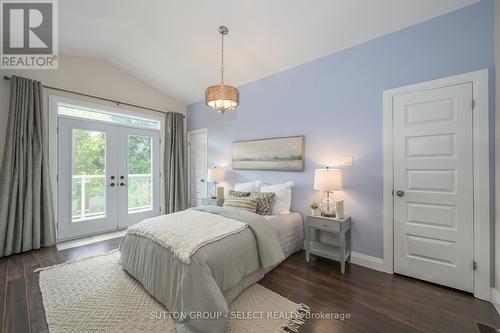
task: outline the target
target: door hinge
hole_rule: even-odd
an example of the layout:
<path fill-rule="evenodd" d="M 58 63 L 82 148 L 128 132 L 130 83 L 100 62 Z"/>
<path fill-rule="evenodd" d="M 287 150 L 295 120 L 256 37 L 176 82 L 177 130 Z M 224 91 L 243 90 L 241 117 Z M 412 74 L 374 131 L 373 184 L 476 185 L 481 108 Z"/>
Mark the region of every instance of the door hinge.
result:
<path fill-rule="evenodd" d="M 473 261 L 473 271 L 477 271 L 478 266 L 476 261 Z"/>
<path fill-rule="evenodd" d="M 473 98 L 471 104 L 473 111 L 475 108 L 475 101 Z"/>

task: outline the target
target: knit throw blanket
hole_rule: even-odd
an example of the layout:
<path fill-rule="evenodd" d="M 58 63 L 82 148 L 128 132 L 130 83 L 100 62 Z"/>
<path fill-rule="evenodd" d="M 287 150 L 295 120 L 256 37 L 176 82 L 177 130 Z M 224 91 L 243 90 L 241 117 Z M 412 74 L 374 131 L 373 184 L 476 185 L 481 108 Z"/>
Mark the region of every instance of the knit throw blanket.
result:
<path fill-rule="evenodd" d="M 140 236 L 148 239 L 171 251 L 178 259 L 189 265 L 191 256 L 199 249 L 203 246 L 239 232 L 246 228 L 247 224 L 237 220 L 218 215 L 195 210 L 188 209 L 188 210 L 147 219 L 128 228 L 127 234 Z"/>

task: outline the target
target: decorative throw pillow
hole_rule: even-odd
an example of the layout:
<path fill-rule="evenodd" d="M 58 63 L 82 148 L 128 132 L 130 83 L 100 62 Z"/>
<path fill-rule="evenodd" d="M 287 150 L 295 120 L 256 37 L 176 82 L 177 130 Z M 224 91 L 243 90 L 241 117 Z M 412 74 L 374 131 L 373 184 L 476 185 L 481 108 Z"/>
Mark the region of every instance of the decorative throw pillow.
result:
<path fill-rule="evenodd" d="M 257 198 L 251 197 L 238 197 L 230 196 L 225 199 L 225 200 L 223 204 L 224 207 L 230 207 L 255 213 L 256 212 L 257 204 L 258 201 Z"/>
<path fill-rule="evenodd" d="M 229 190 L 228 194 L 229 196 L 240 197 L 249 197 L 251 193 L 249 192 L 237 191 L 233 190 Z"/>
<path fill-rule="evenodd" d="M 272 212 L 274 200 L 276 194 L 273 192 L 255 192 L 250 194 L 250 198 L 251 197 L 257 198 L 257 204 L 256 213 L 262 215 L 270 215 Z"/>

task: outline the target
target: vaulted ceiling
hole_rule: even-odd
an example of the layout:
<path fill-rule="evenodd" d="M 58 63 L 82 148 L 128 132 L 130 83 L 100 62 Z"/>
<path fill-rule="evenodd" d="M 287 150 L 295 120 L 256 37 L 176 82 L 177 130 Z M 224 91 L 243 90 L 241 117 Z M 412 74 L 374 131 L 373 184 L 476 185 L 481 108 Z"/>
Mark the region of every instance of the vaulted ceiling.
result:
<path fill-rule="evenodd" d="M 187 104 L 203 99 L 205 87 L 219 81 L 220 51 L 220 36 L 217 30 L 219 25 L 227 25 L 230 30 L 225 45 L 226 81 L 237 86 L 336 52 L 349 47 L 421 22 L 477 2 L 477 0 L 265 0 L 147 0 L 59 0 L 59 13 L 60 53 L 65 54 L 102 58 L 145 81 Z"/>

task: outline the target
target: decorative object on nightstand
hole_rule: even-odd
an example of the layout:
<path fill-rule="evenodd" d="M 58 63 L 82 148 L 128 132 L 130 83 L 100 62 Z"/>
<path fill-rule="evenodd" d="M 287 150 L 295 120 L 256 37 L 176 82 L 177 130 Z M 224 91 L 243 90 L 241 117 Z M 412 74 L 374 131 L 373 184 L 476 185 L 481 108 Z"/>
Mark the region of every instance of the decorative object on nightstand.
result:
<path fill-rule="evenodd" d="M 336 218 L 340 219 L 344 217 L 344 201 L 342 200 L 340 200 L 335 202 L 336 212 Z"/>
<path fill-rule="evenodd" d="M 224 198 L 219 198 L 218 193 L 217 187 L 217 183 L 223 181 L 224 177 L 224 169 L 223 169 L 215 167 L 214 168 L 210 168 L 208 169 L 207 180 L 209 182 L 213 182 L 214 184 L 213 192 L 211 196 L 212 199 L 222 199 Z M 222 189 L 222 194 L 223 192 L 223 187 Z"/>
<path fill-rule="evenodd" d="M 345 273 L 345 261 L 351 262 L 351 242 L 350 238 L 351 222 L 351 217 L 337 218 L 331 218 L 320 216 L 307 216 L 306 221 L 306 261 L 309 262 L 311 254 L 334 260 L 340 261 L 341 267 L 341 272 Z M 320 241 L 319 232 L 331 233 L 336 235 L 338 239 L 338 244 L 327 244 Z M 311 238 L 311 230 L 314 234 L 313 240 Z"/>
<path fill-rule="evenodd" d="M 320 215 L 319 206 L 320 205 L 316 202 L 314 201 L 312 202 L 311 202 L 309 206 L 311 210 L 311 214 L 312 216 L 316 216 Z"/>
<path fill-rule="evenodd" d="M 324 169 L 315 169 L 314 185 L 314 189 L 322 191 L 327 194 L 322 203 L 321 210 L 321 215 L 325 217 L 335 217 L 335 201 L 333 200 L 333 192 L 338 191 L 342 189 L 342 177 L 340 169 L 330 169 L 328 166 Z M 330 192 L 332 192 L 332 194 L 330 197 Z"/>
<path fill-rule="evenodd" d="M 224 201 L 225 201 L 224 199 L 210 198 L 203 198 L 201 201 L 202 205 L 217 206 L 223 206 Z"/>
<path fill-rule="evenodd" d="M 222 187 L 217 187 L 217 193 L 216 195 L 218 199 L 224 199 L 224 187 L 220 186 Z"/>

